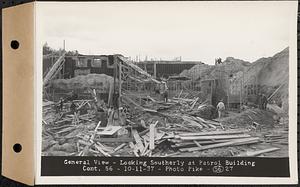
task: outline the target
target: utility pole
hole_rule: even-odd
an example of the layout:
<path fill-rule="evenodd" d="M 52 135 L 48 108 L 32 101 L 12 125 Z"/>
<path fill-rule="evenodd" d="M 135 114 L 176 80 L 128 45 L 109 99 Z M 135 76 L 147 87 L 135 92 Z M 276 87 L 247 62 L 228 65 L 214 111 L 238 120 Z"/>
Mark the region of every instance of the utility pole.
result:
<path fill-rule="evenodd" d="M 65 47 L 66 45 L 65 40 L 63 40 L 63 50 L 65 53 Z"/>

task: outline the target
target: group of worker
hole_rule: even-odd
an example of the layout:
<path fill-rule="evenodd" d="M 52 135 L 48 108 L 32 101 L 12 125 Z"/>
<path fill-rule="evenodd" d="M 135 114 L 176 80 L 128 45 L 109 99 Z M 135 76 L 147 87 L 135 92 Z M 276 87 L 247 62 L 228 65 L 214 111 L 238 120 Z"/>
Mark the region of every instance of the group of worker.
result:
<path fill-rule="evenodd" d="M 65 102 L 71 101 L 71 104 L 69 110 L 70 108 L 71 113 L 74 113 L 76 110 L 76 106 L 74 102 L 74 99 L 75 101 L 78 97 L 78 96 L 73 90 L 70 95 L 71 96 L 69 96 L 65 98 L 63 98 L 61 97 L 57 105 L 56 106 L 56 111 L 57 113 L 61 113 L 63 111 L 63 107 Z"/>

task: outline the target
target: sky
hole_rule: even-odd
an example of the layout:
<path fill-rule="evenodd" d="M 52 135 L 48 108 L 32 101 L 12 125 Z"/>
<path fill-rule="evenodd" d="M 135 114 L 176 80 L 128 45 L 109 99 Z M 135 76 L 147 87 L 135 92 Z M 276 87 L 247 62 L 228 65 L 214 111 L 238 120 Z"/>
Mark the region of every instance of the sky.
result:
<path fill-rule="evenodd" d="M 58 49 L 63 47 L 63 40 L 66 40 L 66 50 L 76 50 L 83 54 L 120 54 L 134 58 L 138 55 L 141 60 L 148 59 L 156 59 L 171 60 L 179 57 L 183 60 L 190 60 L 201 61 L 208 64 L 214 64 L 214 59 L 220 57 L 224 59 L 229 56 L 252 62 L 262 57 L 272 56 L 290 45 L 290 25 L 297 23 L 292 17 L 297 2 L 270 2 L 266 1 L 254 2 L 205 2 L 198 2 L 84 2 L 62 3 L 38 2 L 37 15 L 38 19 L 37 24 L 41 32 L 41 42 L 47 42 L 50 47 Z"/>

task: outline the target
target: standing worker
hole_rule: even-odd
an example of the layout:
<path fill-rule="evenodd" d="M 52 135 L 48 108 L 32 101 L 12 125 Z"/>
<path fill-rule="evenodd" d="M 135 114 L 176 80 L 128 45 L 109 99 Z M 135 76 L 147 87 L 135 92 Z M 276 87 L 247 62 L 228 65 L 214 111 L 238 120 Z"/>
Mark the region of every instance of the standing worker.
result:
<path fill-rule="evenodd" d="M 262 93 L 258 94 L 257 101 L 258 108 L 261 109 L 263 108 L 262 98 L 262 94 L 260 94 Z"/>
<path fill-rule="evenodd" d="M 61 113 L 63 110 L 64 101 L 62 97 L 60 98 L 59 107 Z"/>
<path fill-rule="evenodd" d="M 73 115 L 76 111 L 76 106 L 74 102 L 72 101 L 70 106 L 70 110 Z"/>
<path fill-rule="evenodd" d="M 163 95 L 165 103 L 166 102 L 168 102 L 168 88 L 166 82 L 162 82 L 164 83 L 164 90 Z"/>
<path fill-rule="evenodd" d="M 268 100 L 266 96 L 266 95 L 263 94 L 262 97 L 262 109 L 265 110 L 266 110 L 267 106 Z"/>
<path fill-rule="evenodd" d="M 221 99 L 218 104 L 217 106 L 218 114 L 218 118 L 221 118 L 222 117 L 222 113 L 225 111 L 225 106 L 222 99 Z"/>

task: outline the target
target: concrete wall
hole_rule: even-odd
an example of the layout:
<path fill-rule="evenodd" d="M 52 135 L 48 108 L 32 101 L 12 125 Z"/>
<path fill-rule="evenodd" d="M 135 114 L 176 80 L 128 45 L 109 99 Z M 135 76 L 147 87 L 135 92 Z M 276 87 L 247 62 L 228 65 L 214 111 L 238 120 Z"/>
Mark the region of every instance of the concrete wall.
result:
<path fill-rule="evenodd" d="M 66 57 L 65 60 L 65 66 L 63 71 L 64 77 L 65 78 L 71 78 L 75 77 L 79 75 L 86 75 L 90 73 L 93 74 L 105 74 L 111 76 L 113 76 L 114 72 L 114 64 L 113 55 L 107 55 L 109 56 L 104 55 L 98 56 L 87 55 L 85 56 L 81 55 L 77 57 L 76 56 L 70 57 Z"/>
<path fill-rule="evenodd" d="M 155 66 L 156 64 L 156 77 L 159 78 L 163 77 L 166 78 L 173 75 L 178 75 L 185 70 L 191 69 L 194 66 L 198 64 L 200 64 L 200 62 L 186 61 L 151 61 L 147 62 L 141 62 L 137 63 L 138 66 L 149 73 L 150 74 L 154 76 Z"/>

